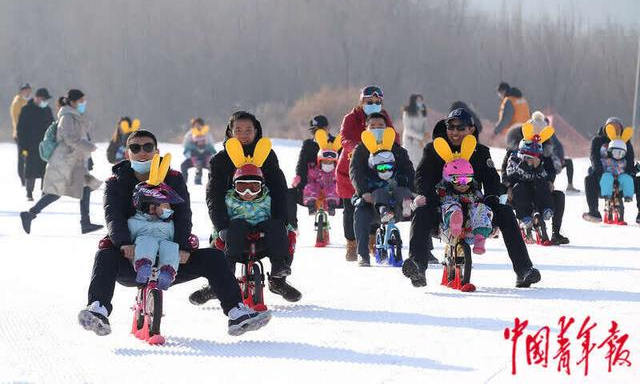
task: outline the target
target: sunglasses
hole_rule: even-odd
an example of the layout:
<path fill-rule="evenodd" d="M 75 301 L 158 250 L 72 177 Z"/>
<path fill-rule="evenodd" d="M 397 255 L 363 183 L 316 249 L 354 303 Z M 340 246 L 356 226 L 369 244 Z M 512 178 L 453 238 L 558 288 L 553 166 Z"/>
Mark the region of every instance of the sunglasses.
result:
<path fill-rule="evenodd" d="M 243 196 L 249 195 L 250 196 L 256 196 L 261 192 L 262 188 L 262 182 L 259 180 L 237 180 L 234 184 L 234 188 L 237 193 Z"/>
<path fill-rule="evenodd" d="M 467 125 L 461 124 L 447 124 L 447 126 L 446 127 L 448 131 L 451 131 L 455 130 L 460 131 L 458 132 L 464 131 L 467 129 Z"/>
<path fill-rule="evenodd" d="M 377 105 L 381 105 L 382 103 L 379 101 L 377 101 L 375 102 L 370 100 L 365 103 L 368 105 L 373 105 L 373 104 Z"/>
<path fill-rule="evenodd" d="M 393 170 L 393 165 L 391 164 L 378 164 L 380 165 L 376 165 L 376 170 L 379 172 L 387 172 Z"/>
<path fill-rule="evenodd" d="M 142 150 L 147 153 L 151 153 L 154 152 L 155 148 L 155 144 L 149 142 L 142 145 L 135 143 L 129 145 L 128 147 L 131 152 L 135 154 L 139 153 L 141 149 Z"/>

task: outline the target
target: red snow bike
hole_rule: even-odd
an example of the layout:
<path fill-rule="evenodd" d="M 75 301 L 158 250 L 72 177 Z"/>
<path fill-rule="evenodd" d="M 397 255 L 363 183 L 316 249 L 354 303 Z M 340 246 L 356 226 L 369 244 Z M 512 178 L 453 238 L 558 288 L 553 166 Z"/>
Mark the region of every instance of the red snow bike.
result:
<path fill-rule="evenodd" d="M 549 246 L 553 245 L 549 238 L 545 221 L 540 213 L 536 212 L 533 216 L 533 222 L 531 227 L 526 229 L 521 226 L 520 229 L 523 239 L 526 244 L 536 244 L 544 246 Z"/>
<path fill-rule="evenodd" d="M 328 220 L 329 216 L 335 214 L 335 211 L 331 211 L 328 206 L 328 204 L 323 193 L 322 192 L 316 201 L 316 210 L 315 214 L 314 227 L 316 231 L 316 240 L 315 247 L 324 247 L 329 244 L 330 240 L 329 234 L 330 226 Z"/>
<path fill-rule="evenodd" d="M 464 292 L 474 292 L 476 289 L 475 285 L 470 282 L 472 266 L 472 253 L 469 245 L 465 240 L 465 236 L 472 230 L 465 219 L 463 226 L 463 231 L 458 237 L 448 242 L 445 247 L 445 260 L 442 262 L 443 266 L 443 272 L 441 285 Z M 465 212 L 464 216 L 466 219 L 466 206 L 464 206 Z"/>
<path fill-rule="evenodd" d="M 160 333 L 160 327 L 162 315 L 162 291 L 157 288 L 157 279 L 158 269 L 154 267 L 151 276 L 146 284 L 139 285 L 135 303 L 132 308 L 134 313 L 131 333 L 138 339 L 146 341 L 150 344 L 155 345 L 164 345 L 165 339 Z"/>
<path fill-rule="evenodd" d="M 605 204 L 603 221 L 605 224 L 620 225 L 628 225 L 624 220 L 624 201 L 620 189 L 618 181 L 617 176 L 614 177 L 613 193 L 611 197 L 605 197 Z"/>
<path fill-rule="evenodd" d="M 243 254 L 241 260 L 235 260 L 242 265 L 241 274 L 237 279 L 242 295 L 243 303 L 247 306 L 259 312 L 264 311 L 268 309 L 264 302 L 264 294 L 265 280 L 264 267 L 261 261 L 262 258 L 267 257 L 264 241 L 264 232 L 250 232 L 247 236 L 247 249 Z M 295 245 L 296 241 L 295 232 L 288 231 L 289 251 L 289 255 L 292 259 L 295 249 Z M 223 251 L 225 248 L 225 243 L 218 237 L 215 241 L 215 247 Z"/>

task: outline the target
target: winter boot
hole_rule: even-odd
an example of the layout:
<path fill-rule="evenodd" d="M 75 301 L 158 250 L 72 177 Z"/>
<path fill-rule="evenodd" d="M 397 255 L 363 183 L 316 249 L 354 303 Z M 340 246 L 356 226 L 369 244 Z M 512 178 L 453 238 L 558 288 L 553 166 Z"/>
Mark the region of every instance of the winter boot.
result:
<path fill-rule="evenodd" d="M 449 220 L 449 225 L 452 237 L 457 238 L 462 234 L 463 228 L 462 229 L 464 218 L 461 210 L 456 210 L 451 213 Z"/>
<path fill-rule="evenodd" d="M 567 189 L 566 187 L 566 192 L 569 193 L 579 193 L 580 191 L 579 189 L 575 188 L 572 184 L 568 184 Z"/>
<path fill-rule="evenodd" d="M 566 237 L 562 235 L 557 231 L 554 231 L 552 235 L 551 242 L 554 245 L 558 245 L 569 244 L 569 239 Z"/>
<path fill-rule="evenodd" d="M 474 238 L 474 242 L 473 251 L 474 254 L 483 255 L 486 251 L 485 246 L 485 242 L 486 238 L 479 234 L 476 234 Z"/>
<path fill-rule="evenodd" d="M 599 212 L 595 211 L 597 212 L 589 212 L 583 213 L 582 218 L 587 221 L 591 222 L 598 223 L 602 221 L 602 218 Z"/>
<path fill-rule="evenodd" d="M 314 199 L 312 199 L 308 201 L 306 205 L 308 209 L 309 213 L 309 215 L 315 215 L 316 211 L 317 211 L 316 206 L 316 200 Z"/>
<path fill-rule="evenodd" d="M 550 220 L 553 216 L 553 210 L 549 208 L 548 208 L 544 210 L 543 214 L 543 218 L 546 222 L 546 220 Z"/>
<path fill-rule="evenodd" d="M 200 170 L 196 173 L 194 181 L 195 185 L 201 185 L 202 183 L 202 177 L 203 173 L 202 170 Z"/>
<path fill-rule="evenodd" d="M 368 246 L 369 254 L 373 254 L 375 251 L 376 239 L 376 235 L 374 234 L 370 234 L 369 237 L 368 242 Z"/>
<path fill-rule="evenodd" d="M 277 294 L 281 296 L 286 300 L 290 302 L 295 302 L 299 301 L 302 295 L 299 291 L 292 286 L 287 283 L 285 278 L 278 278 L 269 276 L 268 280 L 269 284 L 269 289 L 272 293 Z"/>
<path fill-rule="evenodd" d="M 136 282 L 140 284 L 146 284 L 151 276 L 152 270 L 152 263 L 150 259 L 142 258 L 135 262 L 134 267 L 135 271 L 137 272 L 136 277 Z"/>
<path fill-rule="evenodd" d="M 379 207 L 379 209 L 380 219 L 382 223 L 386 223 L 390 221 L 394 216 L 394 214 L 393 210 L 389 209 L 389 207 L 383 205 Z"/>
<path fill-rule="evenodd" d="M 21 223 L 22 221 L 22 226 L 25 232 L 29 235 L 31 227 L 31 222 L 35 219 L 36 215 L 28 211 L 24 211 L 20 213 Z"/>
<path fill-rule="evenodd" d="M 357 244 L 355 240 L 347 240 L 346 249 L 346 253 L 345 257 L 346 261 L 357 261 Z"/>
<path fill-rule="evenodd" d="M 209 301 L 217 298 L 216 294 L 214 293 L 212 288 L 207 284 L 200 289 L 194 292 L 189 296 L 189 300 L 191 304 L 196 305 L 202 305 Z"/>
<path fill-rule="evenodd" d="M 238 336 L 248 331 L 254 331 L 259 329 L 266 325 L 271 320 L 271 313 L 269 310 L 258 312 L 248 307 L 242 303 L 240 303 L 228 312 L 228 334 L 234 336 Z"/>
<path fill-rule="evenodd" d="M 328 208 L 328 213 L 330 216 L 334 216 L 337 205 L 335 201 L 331 200 L 329 200 L 327 204 Z"/>
<path fill-rule="evenodd" d="M 176 272 L 172 266 L 168 265 L 163 265 L 160 269 L 157 279 L 157 285 L 159 289 L 163 290 L 167 290 L 173 281 L 175 280 Z"/>
<path fill-rule="evenodd" d="M 90 233 L 98 230 L 104 227 L 103 226 L 103 225 L 94 224 L 88 221 L 84 222 L 81 222 L 81 233 L 84 234 Z"/>
<path fill-rule="evenodd" d="M 402 271 L 405 276 L 410 279 L 413 286 L 416 287 L 423 287 L 427 285 L 426 278 L 426 266 L 422 266 L 415 258 L 411 257 L 404 261 L 402 267 Z"/>
<path fill-rule="evenodd" d="M 541 278 L 539 271 L 535 267 L 530 267 L 525 272 L 517 274 L 516 287 L 521 288 L 528 288 L 532 284 L 539 282 Z"/>
<path fill-rule="evenodd" d="M 370 256 L 368 255 L 360 255 L 358 265 L 361 267 L 370 267 Z"/>
<path fill-rule="evenodd" d="M 103 336 L 111 333 L 110 324 L 108 320 L 108 312 L 106 308 L 101 305 L 99 301 L 94 301 L 85 309 L 80 311 L 78 315 L 78 320 L 81 326 L 86 330 L 93 331 L 96 335 Z"/>

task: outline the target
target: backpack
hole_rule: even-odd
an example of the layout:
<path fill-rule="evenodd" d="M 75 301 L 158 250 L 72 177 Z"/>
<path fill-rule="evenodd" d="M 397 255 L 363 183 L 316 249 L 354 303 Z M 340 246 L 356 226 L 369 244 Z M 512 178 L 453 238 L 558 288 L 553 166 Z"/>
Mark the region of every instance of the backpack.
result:
<path fill-rule="evenodd" d="M 43 161 L 48 162 L 50 158 L 58 144 L 56 138 L 58 125 L 58 121 L 53 121 L 50 125 L 45 132 L 43 139 L 39 144 L 39 153 L 40 157 Z"/>

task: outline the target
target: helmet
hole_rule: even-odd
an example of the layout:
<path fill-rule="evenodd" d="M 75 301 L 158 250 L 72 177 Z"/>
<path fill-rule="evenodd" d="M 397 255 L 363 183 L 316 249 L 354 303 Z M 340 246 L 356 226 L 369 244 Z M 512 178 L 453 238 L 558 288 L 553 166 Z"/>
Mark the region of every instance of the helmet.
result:
<path fill-rule="evenodd" d="M 474 171 L 472 166 L 469 161 L 463 158 L 459 158 L 446 163 L 443 168 L 443 178 L 448 182 L 456 184 L 466 185 L 470 183 L 473 179 Z"/>
<path fill-rule="evenodd" d="M 543 146 L 538 135 L 534 135 L 534 139 L 530 140 L 522 139 L 519 144 L 519 154 L 523 156 L 536 157 L 541 157 L 543 153 Z"/>
<path fill-rule="evenodd" d="M 264 180 L 263 174 L 260 168 L 254 164 L 248 163 L 236 169 L 233 178 L 233 182 L 239 179 L 258 179 L 262 181 Z"/>
<path fill-rule="evenodd" d="M 317 160 L 318 162 L 323 161 L 330 161 L 337 162 L 338 158 L 338 153 L 335 151 L 331 149 L 322 149 L 322 148 L 318 151 L 317 156 Z"/>
<path fill-rule="evenodd" d="M 378 175 L 381 179 L 386 180 L 390 179 L 393 175 L 395 168 L 395 158 L 392 152 L 385 150 L 376 152 L 375 154 L 370 154 L 368 162 L 370 167 L 376 171 Z"/>
<path fill-rule="evenodd" d="M 253 164 L 245 164 L 236 170 L 234 174 L 233 181 L 234 189 L 237 194 L 244 196 L 255 196 L 261 193 L 264 182 L 263 174 L 260 168 Z"/>
<path fill-rule="evenodd" d="M 157 185 L 152 185 L 145 182 L 141 182 L 136 185 L 133 194 L 133 204 L 136 210 L 147 212 L 150 204 L 154 204 L 155 205 L 164 203 L 173 204 L 180 204 L 185 201 L 175 192 L 175 190 L 165 183 L 161 183 Z"/>
<path fill-rule="evenodd" d="M 626 156 L 627 148 L 626 143 L 620 139 L 610 140 L 607 150 L 610 156 L 616 160 L 621 160 Z"/>
<path fill-rule="evenodd" d="M 310 120 L 309 124 L 311 132 L 315 132 L 316 129 L 329 127 L 327 126 L 329 126 L 328 118 L 323 115 L 316 115 Z"/>

